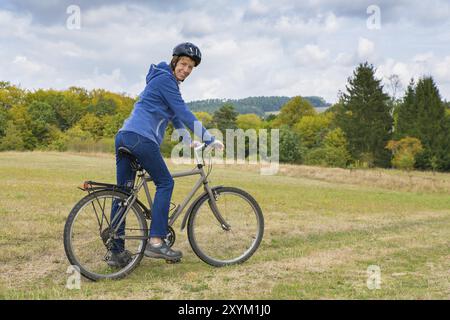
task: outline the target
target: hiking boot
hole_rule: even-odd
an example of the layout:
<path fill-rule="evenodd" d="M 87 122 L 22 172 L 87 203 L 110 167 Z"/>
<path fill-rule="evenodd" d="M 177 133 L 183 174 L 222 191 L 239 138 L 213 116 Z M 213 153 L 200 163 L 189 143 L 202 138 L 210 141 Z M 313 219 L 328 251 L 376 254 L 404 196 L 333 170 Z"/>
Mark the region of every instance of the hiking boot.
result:
<path fill-rule="evenodd" d="M 107 264 L 111 267 L 119 268 L 123 268 L 125 267 L 129 264 L 132 259 L 132 255 L 129 250 L 125 250 L 119 253 L 113 252 L 112 251 L 110 258 L 107 260 Z"/>
<path fill-rule="evenodd" d="M 182 252 L 180 251 L 173 250 L 163 241 L 160 245 L 156 246 L 150 243 L 151 242 L 147 243 L 144 253 L 145 256 L 152 258 L 156 258 L 169 260 L 174 261 L 180 260 L 182 256 Z"/>

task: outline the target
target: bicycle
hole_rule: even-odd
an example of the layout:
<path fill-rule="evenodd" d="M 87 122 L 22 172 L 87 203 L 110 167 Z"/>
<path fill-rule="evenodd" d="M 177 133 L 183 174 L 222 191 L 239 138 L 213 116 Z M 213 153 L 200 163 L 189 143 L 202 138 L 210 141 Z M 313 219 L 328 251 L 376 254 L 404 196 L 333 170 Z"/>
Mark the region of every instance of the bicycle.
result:
<path fill-rule="evenodd" d="M 144 169 L 132 152 L 125 147 L 121 147 L 117 151 L 131 160 L 131 165 L 137 176 L 134 186 L 123 186 L 92 181 L 85 181 L 81 190 L 89 192 L 72 209 L 67 219 L 64 229 L 64 246 L 67 257 L 71 264 L 79 267 L 80 273 L 85 277 L 94 281 L 105 279 L 120 279 L 132 272 L 141 262 L 149 236 L 147 220 L 151 220 L 152 200 L 148 185 L 152 178 Z M 187 235 L 191 248 L 200 259 L 211 266 L 220 267 L 243 263 L 253 255 L 261 243 L 264 231 L 264 218 L 260 207 L 254 198 L 245 191 L 234 187 L 218 186 L 210 187 L 208 178 L 212 170 L 211 151 L 207 173 L 204 155 L 208 148 L 203 144 L 194 150 L 196 165 L 194 169 L 172 174 L 173 178 L 200 175 L 199 179 L 180 205 L 176 206 L 172 203 L 168 221 L 169 231 L 164 241 L 171 247 L 177 238 L 172 226 L 202 185 L 204 191 L 191 203 L 182 220 L 180 231 L 183 231 L 187 223 Z M 121 239 L 125 241 L 125 247 L 132 255 L 127 265 L 121 268 L 110 267 L 107 263 L 111 255 L 113 240 Z M 148 207 L 138 198 L 138 194 L 143 189 L 148 203 Z M 115 203 L 118 209 L 112 220 L 107 220 Z"/>

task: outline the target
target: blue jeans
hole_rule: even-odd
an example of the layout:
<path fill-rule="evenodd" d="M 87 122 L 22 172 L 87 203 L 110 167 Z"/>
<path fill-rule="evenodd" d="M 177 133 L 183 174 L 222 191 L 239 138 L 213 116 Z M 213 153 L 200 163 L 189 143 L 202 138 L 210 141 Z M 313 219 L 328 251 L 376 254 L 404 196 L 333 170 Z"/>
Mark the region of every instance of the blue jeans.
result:
<path fill-rule="evenodd" d="M 174 186 L 174 181 L 167 167 L 161 154 L 159 145 L 155 142 L 145 137 L 133 132 L 127 131 L 119 131 L 115 139 L 117 184 L 123 186 L 133 186 L 137 172 L 132 171 L 129 159 L 118 154 L 118 148 L 123 146 L 129 149 L 138 160 L 142 166 L 151 176 L 156 187 L 156 192 L 151 210 L 152 212 L 152 217 L 149 235 L 152 237 L 158 237 L 165 238 L 168 232 L 168 215 L 170 206 L 170 202 Z M 124 240 L 116 240 L 112 251 L 119 252 L 124 250 Z M 111 212 L 111 221 L 118 210 L 118 205 L 114 203 Z M 125 222 L 119 228 L 119 235 L 125 234 Z"/>

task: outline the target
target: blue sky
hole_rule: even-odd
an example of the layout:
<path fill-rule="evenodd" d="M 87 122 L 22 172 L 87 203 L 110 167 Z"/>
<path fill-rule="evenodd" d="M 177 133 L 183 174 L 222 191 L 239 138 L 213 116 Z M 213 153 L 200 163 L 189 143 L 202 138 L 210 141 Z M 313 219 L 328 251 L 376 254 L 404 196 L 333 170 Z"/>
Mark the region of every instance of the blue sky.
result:
<path fill-rule="evenodd" d="M 388 76 L 398 73 L 404 90 L 411 77 L 433 76 L 444 99 L 450 100 L 450 0 L 411 1 L 339 1 L 335 0 L 273 1 L 254 0 L 244 1 L 142 1 L 75 1 L 0 0 L 0 78 L 28 89 L 45 88 L 63 89 L 73 85 L 94 88 L 100 88 L 136 95 L 145 87 L 145 76 L 150 64 L 169 60 L 173 46 L 184 41 L 190 41 L 202 48 L 203 62 L 182 85 L 181 90 L 186 101 L 210 98 L 241 98 L 251 96 L 293 95 L 321 96 L 331 103 L 336 101 L 339 90 L 345 90 L 346 81 L 358 64 L 366 60 L 375 65 L 378 77 L 384 81 L 388 93 Z M 71 4 L 80 8 L 80 29 L 70 28 L 74 16 L 66 11 Z"/>

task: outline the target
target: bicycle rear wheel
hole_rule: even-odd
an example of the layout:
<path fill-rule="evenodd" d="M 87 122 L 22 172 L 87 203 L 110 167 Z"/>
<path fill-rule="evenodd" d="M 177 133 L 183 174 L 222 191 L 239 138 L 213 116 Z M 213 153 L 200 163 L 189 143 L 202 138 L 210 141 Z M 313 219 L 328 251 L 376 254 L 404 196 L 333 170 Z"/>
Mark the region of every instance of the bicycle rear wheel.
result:
<path fill-rule="evenodd" d="M 251 257 L 260 245 L 263 236 L 264 228 L 264 220 L 260 207 L 253 197 L 244 191 L 233 187 L 222 187 L 215 189 L 217 199 L 216 203 L 223 218 L 231 227 L 229 231 L 224 230 L 214 215 L 209 204 L 210 199 L 208 195 L 203 196 L 196 204 L 189 218 L 188 225 L 188 239 L 193 250 L 200 259 L 213 266 L 219 267 L 242 263 Z"/>
<path fill-rule="evenodd" d="M 107 262 L 111 255 L 110 216 L 113 203 L 118 202 L 124 202 L 128 196 L 123 193 L 107 190 L 92 193 L 80 200 L 74 207 L 70 213 L 64 229 L 64 245 L 66 254 L 71 264 L 79 267 L 81 274 L 87 278 L 95 281 L 103 279 L 117 279 L 122 278 L 129 274 L 140 262 L 147 242 L 148 230 L 146 220 L 141 208 L 136 203 L 131 207 L 126 217 L 125 224 L 125 233 L 120 235 L 124 243 L 124 249 L 131 253 L 131 259 L 126 266 L 120 267 L 110 267 Z"/>

